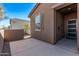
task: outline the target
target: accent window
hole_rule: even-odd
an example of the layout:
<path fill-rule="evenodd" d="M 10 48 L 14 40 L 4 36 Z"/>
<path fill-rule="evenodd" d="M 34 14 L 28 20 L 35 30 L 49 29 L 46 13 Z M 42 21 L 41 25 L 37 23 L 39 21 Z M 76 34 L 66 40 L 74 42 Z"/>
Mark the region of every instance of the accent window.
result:
<path fill-rule="evenodd" d="M 37 15 L 35 18 L 35 31 L 41 31 L 41 19 L 40 15 Z"/>

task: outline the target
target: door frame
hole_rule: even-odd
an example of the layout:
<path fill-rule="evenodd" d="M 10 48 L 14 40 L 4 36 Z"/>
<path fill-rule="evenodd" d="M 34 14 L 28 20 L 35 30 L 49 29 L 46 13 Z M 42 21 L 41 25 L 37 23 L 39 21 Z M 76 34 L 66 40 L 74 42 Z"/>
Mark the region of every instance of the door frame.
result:
<path fill-rule="evenodd" d="M 61 4 L 59 6 L 59 3 L 56 7 L 52 8 L 54 9 L 54 43 L 55 45 L 58 41 L 57 40 L 56 29 L 57 29 L 56 24 L 57 20 L 56 22 L 57 19 L 56 18 L 57 13 L 56 15 L 57 10 L 61 9 L 70 5 L 75 4 L 73 3 L 65 3 Z"/>
<path fill-rule="evenodd" d="M 64 3 L 64 4 L 54 7 L 54 43 L 56 44 L 57 43 L 56 38 L 57 37 L 56 34 L 56 10 L 63 8 L 70 5 L 75 4 L 73 3 Z M 78 31 L 79 27 L 79 15 L 78 17 L 79 13 L 79 3 L 75 3 L 77 4 L 77 14 L 76 25 L 77 37 L 77 51 L 79 51 L 79 29 Z"/>

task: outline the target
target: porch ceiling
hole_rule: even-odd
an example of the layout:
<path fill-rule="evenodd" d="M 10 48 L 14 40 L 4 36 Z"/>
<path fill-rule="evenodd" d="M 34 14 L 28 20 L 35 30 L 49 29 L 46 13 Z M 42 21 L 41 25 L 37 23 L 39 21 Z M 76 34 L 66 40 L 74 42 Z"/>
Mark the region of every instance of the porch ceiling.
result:
<path fill-rule="evenodd" d="M 77 11 L 77 4 L 75 3 L 71 5 L 70 5 L 58 10 L 57 11 L 63 14 L 65 14 Z"/>

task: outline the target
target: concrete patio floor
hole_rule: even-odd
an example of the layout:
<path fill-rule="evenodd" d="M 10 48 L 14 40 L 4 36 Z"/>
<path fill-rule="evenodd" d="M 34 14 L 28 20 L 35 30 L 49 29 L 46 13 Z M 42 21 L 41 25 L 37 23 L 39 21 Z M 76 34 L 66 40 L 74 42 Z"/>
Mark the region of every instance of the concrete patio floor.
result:
<path fill-rule="evenodd" d="M 77 50 L 72 49 L 70 50 L 70 49 L 67 49 L 67 47 L 64 47 L 64 45 L 61 45 L 61 42 L 58 43 L 58 44 L 55 45 L 52 45 L 48 43 L 33 38 L 28 38 L 29 39 L 19 40 L 19 41 L 14 41 L 14 42 L 11 42 L 9 43 L 10 44 L 11 54 L 12 56 L 78 56 L 77 52 L 72 52 Z M 61 48 L 61 47 L 64 47 L 64 48 Z M 60 45 L 59 45 L 60 44 Z"/>

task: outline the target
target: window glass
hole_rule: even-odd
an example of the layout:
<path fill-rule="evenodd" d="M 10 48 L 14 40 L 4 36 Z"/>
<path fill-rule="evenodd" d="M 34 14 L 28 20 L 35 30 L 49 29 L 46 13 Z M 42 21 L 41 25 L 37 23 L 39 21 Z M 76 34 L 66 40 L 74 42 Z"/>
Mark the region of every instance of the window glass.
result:
<path fill-rule="evenodd" d="M 76 25 L 68 25 L 68 28 L 76 28 Z"/>
<path fill-rule="evenodd" d="M 40 31 L 41 29 L 41 20 L 40 15 L 37 15 L 35 18 L 35 31 Z"/>

